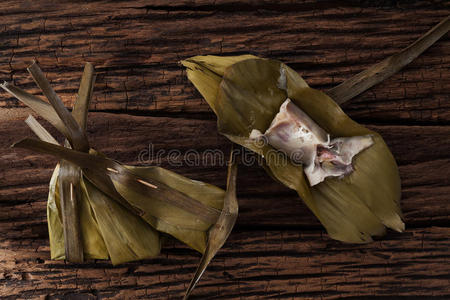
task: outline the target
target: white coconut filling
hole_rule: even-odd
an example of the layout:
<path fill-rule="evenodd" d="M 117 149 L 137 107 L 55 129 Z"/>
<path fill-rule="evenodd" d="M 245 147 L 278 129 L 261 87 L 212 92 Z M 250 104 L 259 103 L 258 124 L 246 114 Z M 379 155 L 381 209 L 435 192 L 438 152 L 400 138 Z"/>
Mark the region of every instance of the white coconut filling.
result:
<path fill-rule="evenodd" d="M 281 106 L 279 111 L 264 134 L 254 128 L 250 135 L 250 139 L 259 140 L 263 138 L 272 146 L 288 155 L 294 162 L 303 164 L 305 174 L 308 179 L 311 187 L 323 181 L 328 177 L 343 177 L 349 174 L 353 171 L 352 161 L 354 156 L 374 143 L 370 135 L 362 136 L 334 138 L 330 141 L 330 135 L 326 132 L 288 98 Z"/>

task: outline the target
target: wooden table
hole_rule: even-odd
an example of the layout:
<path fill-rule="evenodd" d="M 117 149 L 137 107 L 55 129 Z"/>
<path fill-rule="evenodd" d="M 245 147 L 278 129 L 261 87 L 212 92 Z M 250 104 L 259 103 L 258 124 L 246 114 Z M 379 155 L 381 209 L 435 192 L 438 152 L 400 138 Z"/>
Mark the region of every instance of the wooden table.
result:
<path fill-rule="evenodd" d="M 63 1 L 3 1 L 0 16 L 0 79 L 10 81 L 36 94 L 38 90 L 26 72 L 26 66 L 36 58 L 66 105 L 71 107 L 85 61 L 93 62 L 98 73 L 88 126 L 89 138 L 94 147 L 113 158 L 129 164 L 149 163 L 142 154 L 152 144 L 155 151 L 177 149 L 183 154 L 193 149 L 203 154 L 208 149 L 228 150 L 229 141 L 217 134 L 215 116 L 199 94 L 187 80 L 179 60 L 199 54 L 232 55 L 250 53 L 283 61 L 299 72 L 313 88 L 325 90 L 408 45 L 450 13 L 447 1 L 347 1 L 340 5 L 332 1 L 318 2 L 306 0 L 296 4 L 286 1 L 265 1 L 262 5 L 254 1 L 199 1 L 128 1 L 79 3 Z M 230 239 L 208 268 L 192 297 L 200 299 L 247 299 L 264 298 L 313 299 L 409 296 L 426 299 L 450 297 L 450 220 L 449 216 L 450 174 L 450 40 L 448 34 L 405 69 L 347 104 L 344 109 L 353 119 L 382 134 L 398 162 L 402 179 L 402 203 L 407 230 L 401 234 L 388 231 L 386 236 L 368 245 L 343 244 L 332 240 L 294 192 L 276 183 L 258 166 L 240 167 L 238 181 L 240 216 Z M 199 254 L 176 242 L 170 240 L 158 258 L 113 267 L 109 262 L 98 261 L 79 265 L 50 260 L 46 216 L 46 200 L 50 176 L 56 161 L 52 157 L 8 148 L 11 143 L 32 134 L 23 121 L 29 111 L 2 91 L 0 98 L 0 296 L 10 299 L 23 298 L 67 299 L 181 298 L 200 258 Z M 160 165 L 192 178 L 224 187 L 226 168 L 208 163 L 195 167 L 170 165 L 164 155 Z M 46 127 L 61 139 L 60 135 L 46 123 Z"/>

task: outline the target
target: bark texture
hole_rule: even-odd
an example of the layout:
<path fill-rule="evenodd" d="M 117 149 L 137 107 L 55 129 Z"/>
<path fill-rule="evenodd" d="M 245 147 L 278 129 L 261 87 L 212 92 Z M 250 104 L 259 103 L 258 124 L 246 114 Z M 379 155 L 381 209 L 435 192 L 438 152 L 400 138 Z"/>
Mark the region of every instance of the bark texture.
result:
<path fill-rule="evenodd" d="M 89 114 L 88 133 L 92 146 L 112 158 L 131 164 L 158 164 L 187 176 L 224 187 L 227 172 L 213 148 L 223 151 L 227 160 L 229 142 L 217 133 L 214 114 L 188 81 L 177 61 L 198 54 L 234 55 L 248 53 L 281 60 L 299 72 L 313 88 L 326 90 L 374 63 L 404 48 L 449 14 L 448 1 L 299 1 L 206 1 L 127 1 L 74 3 L 63 1 L 3 1 L 0 16 L 0 77 L 34 93 L 39 92 L 25 68 L 35 58 L 67 106 L 72 107 L 85 61 L 93 62 L 98 74 Z M 239 218 L 230 239 L 210 265 L 191 297 L 201 299 L 255 299 L 260 298 L 317 299 L 411 296 L 419 299 L 450 298 L 450 238 L 450 54 L 450 39 L 448 34 L 415 61 L 397 74 L 346 104 L 344 109 L 353 119 L 382 134 L 398 162 L 402 179 L 402 203 L 407 230 L 402 234 L 391 232 L 369 245 L 349 245 L 330 240 L 321 226 L 294 192 L 275 182 L 256 164 L 240 166 L 238 177 Z M 32 134 L 23 121 L 29 110 L 2 91 L 0 98 L 0 296 L 9 299 L 67 299 L 181 298 L 201 256 L 169 239 L 159 258 L 114 267 L 100 260 L 78 265 L 50 260 L 45 207 L 49 180 L 56 161 L 51 157 L 8 148 L 13 142 Z M 44 122 L 45 127 L 62 141 L 62 136 Z M 190 155 L 193 149 L 201 155 Z"/>

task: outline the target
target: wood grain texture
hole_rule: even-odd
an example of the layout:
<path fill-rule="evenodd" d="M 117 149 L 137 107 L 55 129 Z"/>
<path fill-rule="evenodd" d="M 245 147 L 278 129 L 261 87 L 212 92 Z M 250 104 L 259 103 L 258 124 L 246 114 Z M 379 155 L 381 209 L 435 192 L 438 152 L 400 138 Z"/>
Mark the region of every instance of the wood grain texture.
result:
<path fill-rule="evenodd" d="M 299 72 L 312 87 L 325 90 L 408 45 L 447 15 L 450 7 L 447 1 L 299 1 L 205 1 L 105 1 L 99 2 L 3 1 L 0 16 L 0 80 L 11 80 L 17 85 L 37 95 L 38 90 L 26 72 L 26 66 L 35 58 L 68 108 L 73 105 L 84 63 L 89 60 L 96 68 L 98 75 L 88 120 L 88 136 L 93 147 L 113 158 L 129 164 L 158 164 L 187 176 L 225 187 L 226 167 L 207 159 L 207 149 L 224 151 L 226 160 L 230 145 L 228 141 L 217 133 L 214 114 L 188 81 L 177 61 L 198 54 L 237 54 L 250 53 L 281 60 Z M 450 189 L 450 40 L 448 34 L 399 73 L 348 103 L 344 109 L 353 118 L 382 134 L 398 162 L 402 181 L 402 205 L 407 231 L 401 234 L 391 232 L 369 245 L 349 245 L 330 240 L 321 226 L 294 192 L 275 182 L 258 165 L 240 166 L 238 174 L 239 218 L 229 241 L 208 268 L 192 297 L 200 299 L 331 299 L 344 297 L 352 299 L 405 296 L 418 299 L 445 299 L 450 297 L 450 216 L 449 199 Z M 110 263 L 99 261 L 76 265 L 50 260 L 45 206 L 49 179 L 57 160 L 50 157 L 8 147 L 12 142 L 32 134 L 23 121 L 30 111 L 2 91 L 0 95 L 0 263 L 0 299 L 122 299 L 126 298 L 155 299 L 181 299 L 201 256 L 169 238 L 159 258 L 113 267 Z M 203 159 L 198 166 L 190 167 L 187 154 L 197 150 Z M 45 122 L 44 126 L 62 142 L 62 136 Z M 167 159 L 173 149 L 179 150 L 180 156 Z M 160 160 L 154 156 L 164 150 Z"/>

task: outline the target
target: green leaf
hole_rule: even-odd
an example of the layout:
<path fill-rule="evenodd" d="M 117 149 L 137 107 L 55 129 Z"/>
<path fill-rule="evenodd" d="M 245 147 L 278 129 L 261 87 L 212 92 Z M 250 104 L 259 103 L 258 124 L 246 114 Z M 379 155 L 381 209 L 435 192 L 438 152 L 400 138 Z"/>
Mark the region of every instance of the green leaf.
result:
<path fill-rule="evenodd" d="M 404 228 L 398 203 L 400 198 L 400 181 L 397 166 L 393 157 L 381 136 L 352 121 L 331 98 L 319 91 L 309 88 L 301 77 L 287 66 L 278 61 L 265 59 L 245 59 L 227 67 L 220 82 L 215 76 L 217 95 L 207 100 L 217 115 L 219 132 L 226 136 L 231 140 L 248 148 L 263 156 L 270 175 L 288 187 L 296 190 L 303 200 L 324 225 L 331 237 L 342 241 L 360 243 L 372 241 L 371 236 L 384 233 L 384 225 L 401 232 Z M 376 144 L 357 155 L 354 164 L 355 171 L 344 179 L 330 178 L 311 188 L 304 176 L 302 166 L 293 163 L 286 157 L 284 161 L 277 155 L 270 155 L 277 152 L 269 145 L 259 145 L 249 138 L 250 131 L 255 128 L 264 133 L 279 110 L 280 106 L 288 97 L 301 109 L 333 137 L 354 136 L 372 134 Z M 204 69 L 201 61 L 196 65 L 198 57 L 189 59 L 189 67 L 190 79 L 197 88 L 204 86 L 203 77 L 213 71 Z"/>

